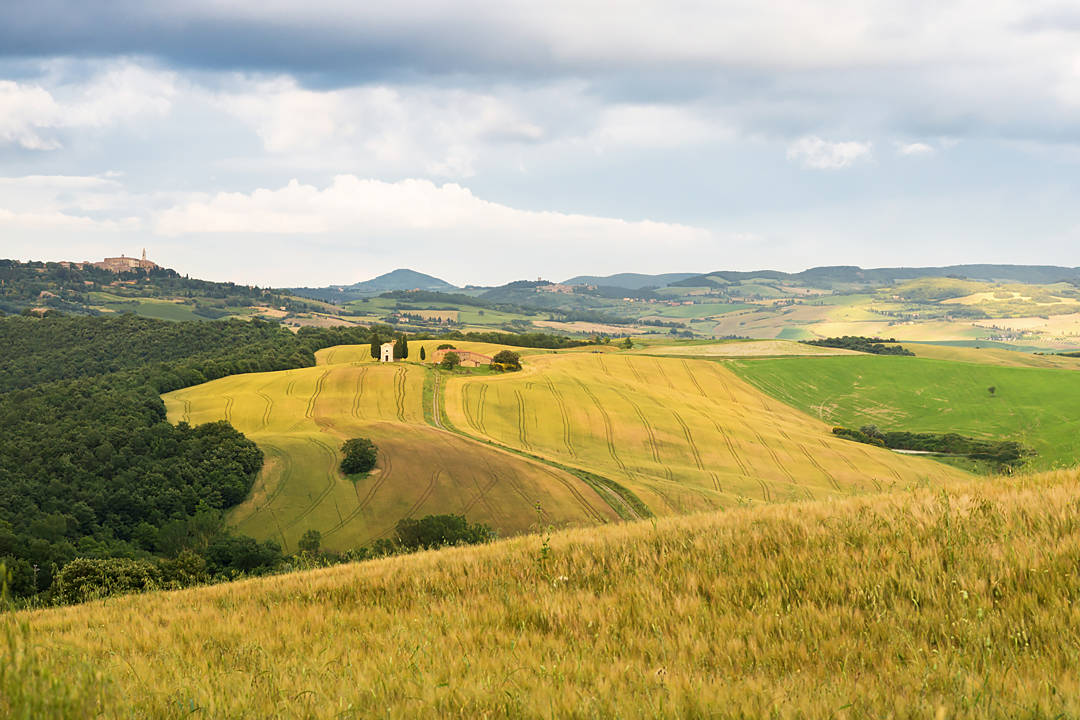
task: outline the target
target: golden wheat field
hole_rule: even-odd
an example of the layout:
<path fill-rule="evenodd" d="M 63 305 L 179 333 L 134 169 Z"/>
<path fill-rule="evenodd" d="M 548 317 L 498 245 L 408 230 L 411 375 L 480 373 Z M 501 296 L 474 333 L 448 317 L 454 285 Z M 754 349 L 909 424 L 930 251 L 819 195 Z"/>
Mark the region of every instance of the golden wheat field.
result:
<path fill-rule="evenodd" d="M 315 368 L 232 376 L 164 395 L 169 420 L 196 424 L 225 419 L 264 449 L 266 463 L 249 498 L 229 514 L 230 523 L 252 537 L 277 539 L 286 551 L 295 551 L 298 538 L 310 527 L 321 531 L 325 548 L 343 550 L 390 535 L 399 518 L 437 513 L 464 513 L 472 522 L 485 522 L 505 534 L 524 531 L 535 519 L 538 502 L 548 520 L 559 525 L 597 524 L 619 517 L 592 488 L 570 473 L 427 425 L 424 413 L 430 416 L 432 369 L 413 363 L 373 364 L 366 346 L 345 346 L 320 351 Z M 373 438 L 380 450 L 376 470 L 359 479 L 344 476 L 339 469 L 341 443 L 355 435 Z M 487 351 L 492 346 L 477 346 L 475 351 Z"/>
<path fill-rule="evenodd" d="M 744 503 L 818 498 L 945 481 L 964 476 L 960 471 L 930 460 L 898 455 L 889 451 L 836 438 L 828 426 L 763 394 L 716 361 L 583 352 L 530 357 L 522 373 L 474 378 L 464 377 L 448 382 L 442 398 L 447 419 L 459 430 L 523 451 L 605 475 L 628 487 L 657 514 L 683 513 Z"/>
<path fill-rule="evenodd" d="M 762 506 L 511 539 L 484 546 L 443 550 L 197 589 L 113 598 L 78 606 L 6 614 L 0 620 L 0 715 L 13 718 L 380 718 L 711 717 L 1056 718 L 1080 715 L 1080 480 L 1076 471 L 846 499 Z"/>

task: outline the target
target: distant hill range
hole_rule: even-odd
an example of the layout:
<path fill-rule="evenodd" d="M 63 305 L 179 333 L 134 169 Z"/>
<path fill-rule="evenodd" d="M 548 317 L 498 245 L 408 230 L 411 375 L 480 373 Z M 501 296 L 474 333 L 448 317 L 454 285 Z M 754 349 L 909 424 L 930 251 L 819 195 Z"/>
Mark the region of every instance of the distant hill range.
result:
<path fill-rule="evenodd" d="M 361 298 L 375 296 L 386 292 L 404 290 L 419 290 L 441 292 L 453 292 L 460 289 L 438 278 L 408 269 L 397 269 L 369 280 L 348 285 L 332 286 L 324 288 L 291 288 L 292 292 L 300 296 L 331 302 L 339 303 Z"/>
<path fill-rule="evenodd" d="M 797 273 L 788 273 L 770 270 L 750 271 L 718 271 L 692 276 L 668 284 L 679 287 L 707 287 L 757 278 L 773 280 L 786 280 L 805 285 L 824 287 L 835 285 L 861 285 L 876 286 L 889 285 L 899 281 L 931 277 L 952 277 L 974 280 L 1044 284 L 1059 282 L 1074 282 L 1080 280 L 1080 268 L 1044 266 L 973 264 L 938 267 L 910 268 L 881 268 L 865 269 L 855 266 L 829 266 L 813 268 Z"/>
<path fill-rule="evenodd" d="M 592 285 L 602 287 L 616 287 L 635 290 L 649 287 L 653 288 L 664 287 L 689 278 L 700 276 L 700 273 L 670 273 L 653 275 L 633 273 L 620 273 L 607 276 L 590 276 L 586 275 L 576 276 L 564 281 L 564 285 Z"/>

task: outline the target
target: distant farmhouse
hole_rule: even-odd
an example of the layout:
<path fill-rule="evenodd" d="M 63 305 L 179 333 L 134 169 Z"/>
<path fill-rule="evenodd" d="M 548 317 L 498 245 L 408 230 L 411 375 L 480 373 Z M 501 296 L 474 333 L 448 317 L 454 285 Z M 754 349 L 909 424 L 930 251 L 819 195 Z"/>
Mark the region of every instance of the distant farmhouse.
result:
<path fill-rule="evenodd" d="M 159 268 L 157 264 L 147 259 L 144 247 L 141 259 L 133 258 L 124 256 L 123 254 L 119 257 L 106 258 L 102 261 L 92 263 L 93 267 L 104 270 L 116 273 L 128 272 L 136 270 L 141 270 L 147 272 Z"/>
<path fill-rule="evenodd" d="M 457 354 L 460 359 L 460 365 L 463 367 L 478 367 L 490 365 L 492 361 L 491 357 L 478 353 L 468 351 L 452 349 L 443 349 L 435 352 L 431 361 L 436 364 L 441 363 L 446 354 L 451 352 Z"/>

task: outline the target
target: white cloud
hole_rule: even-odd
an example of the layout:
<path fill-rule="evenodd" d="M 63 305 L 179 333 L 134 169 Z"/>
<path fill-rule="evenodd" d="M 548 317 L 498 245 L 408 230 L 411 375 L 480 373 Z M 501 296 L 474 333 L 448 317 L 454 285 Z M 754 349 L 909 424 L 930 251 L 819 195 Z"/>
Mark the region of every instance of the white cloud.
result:
<path fill-rule="evenodd" d="M 847 141 L 843 142 L 830 142 L 816 136 L 806 136 L 790 144 L 787 151 L 787 159 L 800 162 L 804 167 L 816 169 L 840 169 L 845 168 L 870 155 L 872 147 L 870 142 Z"/>
<path fill-rule="evenodd" d="M 131 63 L 124 62 L 111 66 L 87 82 L 63 85 L 48 90 L 40 84 L 0 80 L 0 144 L 14 144 L 29 150 L 57 150 L 63 145 L 54 132 L 61 129 L 103 127 L 168 113 L 176 90 L 172 73 L 153 72 Z"/>
<path fill-rule="evenodd" d="M 906 156 L 914 156 L 931 155 L 937 151 L 928 144 L 920 142 L 908 143 L 904 143 L 896 142 L 896 150 L 898 154 Z"/>

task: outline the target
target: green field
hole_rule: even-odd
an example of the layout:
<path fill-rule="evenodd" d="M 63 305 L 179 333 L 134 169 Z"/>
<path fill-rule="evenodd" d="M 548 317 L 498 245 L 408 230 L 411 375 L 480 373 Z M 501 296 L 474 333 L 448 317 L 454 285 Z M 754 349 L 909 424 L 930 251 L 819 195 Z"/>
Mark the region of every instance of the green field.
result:
<path fill-rule="evenodd" d="M 955 432 L 982 438 L 1018 440 L 1034 448 L 1039 454 L 1028 462 L 1033 469 L 1076 465 L 1080 457 L 1080 373 L 1067 369 L 1012 367 L 991 364 L 905 357 L 851 356 L 824 358 L 763 359 L 729 361 L 738 374 L 773 397 L 830 423 L 852 427 L 873 423 L 885 430 Z"/>

